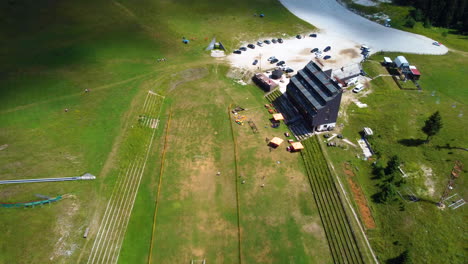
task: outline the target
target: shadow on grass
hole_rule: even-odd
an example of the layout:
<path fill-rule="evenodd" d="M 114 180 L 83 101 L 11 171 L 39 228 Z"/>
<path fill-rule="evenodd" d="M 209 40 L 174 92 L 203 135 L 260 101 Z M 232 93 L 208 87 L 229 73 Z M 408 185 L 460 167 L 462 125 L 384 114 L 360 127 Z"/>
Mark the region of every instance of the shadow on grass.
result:
<path fill-rule="evenodd" d="M 434 147 L 438 150 L 443 149 L 454 150 L 452 149 L 461 150 L 468 151 L 468 148 L 459 147 L 455 146 L 451 146 L 448 142 L 445 146 L 438 145 Z"/>
<path fill-rule="evenodd" d="M 400 143 L 402 145 L 409 147 L 414 147 L 419 146 L 425 143 L 427 141 L 420 139 L 402 139 L 397 142 Z"/>

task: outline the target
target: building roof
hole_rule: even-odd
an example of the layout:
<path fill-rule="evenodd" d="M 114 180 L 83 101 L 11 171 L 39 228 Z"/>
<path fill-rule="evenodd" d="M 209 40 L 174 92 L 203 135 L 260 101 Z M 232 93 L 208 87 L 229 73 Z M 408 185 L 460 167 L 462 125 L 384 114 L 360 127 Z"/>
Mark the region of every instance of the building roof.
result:
<path fill-rule="evenodd" d="M 412 74 L 415 75 L 420 76 L 421 74 L 419 70 L 414 66 L 409 66 L 410 69 Z"/>
<path fill-rule="evenodd" d="M 311 61 L 306 65 L 304 69 L 299 70 L 297 74 L 291 78 L 290 84 L 296 86 L 306 99 L 311 103 L 315 110 L 320 109 L 326 105 L 328 101 L 334 98 L 337 94 L 341 92 L 341 89 L 335 81 L 333 80 L 324 72 L 321 69 L 318 65 Z"/>
<path fill-rule="evenodd" d="M 275 121 L 285 120 L 284 119 L 284 118 L 282 114 L 280 113 L 275 113 L 277 114 L 273 114 L 273 117 Z"/>
<path fill-rule="evenodd" d="M 388 57 L 384 57 L 384 62 L 387 63 L 392 63 L 392 60 Z"/>
<path fill-rule="evenodd" d="M 284 141 L 283 139 L 277 137 L 273 137 L 275 138 L 271 139 L 270 143 L 271 143 L 277 146 L 281 145 Z"/>
<path fill-rule="evenodd" d="M 272 88 L 276 87 L 278 84 L 270 79 L 268 76 L 262 73 L 256 73 L 254 77 L 258 80 L 268 85 Z"/>
<path fill-rule="evenodd" d="M 304 149 L 304 146 L 299 142 L 292 142 L 291 145 L 294 150 L 299 150 Z"/>

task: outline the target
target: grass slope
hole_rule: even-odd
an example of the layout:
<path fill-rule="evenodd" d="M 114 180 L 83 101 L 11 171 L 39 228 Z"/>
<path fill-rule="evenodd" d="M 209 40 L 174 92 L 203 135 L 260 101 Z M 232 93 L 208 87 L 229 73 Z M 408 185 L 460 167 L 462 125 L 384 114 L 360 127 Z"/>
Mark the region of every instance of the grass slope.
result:
<path fill-rule="evenodd" d="M 466 163 L 468 156 L 467 152 L 458 148 L 465 148 L 468 143 L 466 132 L 468 122 L 464 114 L 468 109 L 466 103 L 468 95 L 463 85 L 466 79 L 467 60 L 465 53 L 451 52 L 445 56 L 431 56 L 405 55 L 411 63 L 418 66 L 422 73 L 420 84 L 423 89 L 421 92 L 400 90 L 391 77 L 380 77 L 371 81 L 371 94 L 358 98 L 362 102 L 368 104 L 369 108 L 358 108 L 353 104 L 348 107 L 338 122 L 346 124 L 343 130 L 344 136 L 352 140 L 359 138 L 363 126 L 371 127 L 376 134 L 373 140 L 376 150 L 383 156 L 379 162 L 385 163 L 392 155 L 397 154 L 404 162 L 403 168 L 408 175 L 406 187 L 398 189 L 404 194 L 407 188 L 421 198 L 420 202 L 412 203 L 399 199 L 394 203 L 382 204 L 375 201 L 373 197 L 379 190 L 378 185 L 381 181 L 372 177 L 371 162 L 355 159 L 360 150 L 351 148 L 343 149 L 328 148 L 328 152 L 335 166 L 345 183 L 348 177 L 344 172 L 344 162 L 350 163 L 365 194 L 370 205 L 373 216 L 378 228 L 367 231 L 374 249 L 378 254 L 381 261 L 394 261 L 405 250 L 409 250 L 412 259 L 430 263 L 446 262 L 455 263 L 464 263 L 463 245 L 466 240 L 461 231 L 466 208 L 455 210 L 439 210 L 434 203 L 439 201 L 447 182 L 449 174 L 456 159 Z M 436 110 L 440 111 L 444 125 L 440 133 L 427 144 L 422 144 L 426 137 L 421 131 L 424 121 Z M 394 57 L 398 54 L 380 54 L 372 57 L 365 65 L 365 69 L 373 76 L 387 72 L 379 63 L 386 56 Z M 465 198 L 467 187 L 463 175 L 456 183 L 455 189 L 452 194 L 457 193 Z M 422 168 L 431 168 L 432 175 L 425 174 Z"/>

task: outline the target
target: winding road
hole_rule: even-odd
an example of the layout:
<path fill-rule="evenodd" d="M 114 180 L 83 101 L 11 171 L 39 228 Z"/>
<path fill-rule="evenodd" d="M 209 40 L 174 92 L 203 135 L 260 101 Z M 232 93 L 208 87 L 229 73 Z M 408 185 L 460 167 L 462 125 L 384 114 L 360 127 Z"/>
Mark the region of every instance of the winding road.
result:
<path fill-rule="evenodd" d="M 373 52 L 382 51 L 389 51 L 411 53 L 441 55 L 447 53 L 448 49 L 444 46 L 436 46 L 432 44 L 435 40 L 423 36 L 383 26 L 358 15 L 349 10 L 340 4 L 335 0 L 279 0 L 289 11 L 298 17 L 320 29 L 323 33 L 350 40 L 359 44 L 365 44 L 371 48 Z"/>

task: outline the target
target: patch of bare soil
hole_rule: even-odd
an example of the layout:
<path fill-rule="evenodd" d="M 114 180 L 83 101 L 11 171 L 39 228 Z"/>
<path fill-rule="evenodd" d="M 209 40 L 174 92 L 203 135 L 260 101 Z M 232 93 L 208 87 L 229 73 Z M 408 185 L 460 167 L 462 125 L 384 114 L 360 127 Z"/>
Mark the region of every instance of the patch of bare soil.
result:
<path fill-rule="evenodd" d="M 347 176 L 347 180 L 351 189 L 354 198 L 358 206 L 360 213 L 361 216 L 365 226 L 369 229 L 372 229 L 376 227 L 376 225 L 366 199 L 360 187 L 353 179 L 354 175 L 354 173 L 348 163 L 345 163 L 344 167 L 344 171 Z"/>
<path fill-rule="evenodd" d="M 172 81 L 169 87 L 168 92 L 170 92 L 177 88 L 177 86 L 182 84 L 186 82 L 192 81 L 200 79 L 204 77 L 208 74 L 208 70 L 205 68 L 191 68 L 172 75 L 174 81 Z"/>
<path fill-rule="evenodd" d="M 55 263 L 67 263 L 66 259 L 71 256 L 78 247 L 79 246 L 71 241 L 74 236 L 73 234 L 76 228 L 73 224 L 73 219 L 80 208 L 79 204 L 76 199 L 72 196 L 67 196 L 67 198 L 72 198 L 67 201 L 62 201 L 70 205 L 65 207 L 66 211 L 58 215 L 55 228 L 55 232 L 59 237 L 57 241 L 54 246 L 50 259 L 52 261 L 53 259 Z M 63 260 L 58 260 L 61 258 Z"/>
<path fill-rule="evenodd" d="M 428 190 L 429 195 L 433 196 L 435 192 L 435 184 L 433 180 L 433 172 L 432 168 L 428 167 L 424 165 L 421 165 L 421 170 L 423 171 L 424 175 L 424 183 Z"/>
<path fill-rule="evenodd" d="M 356 49 L 350 48 L 349 49 L 345 49 L 340 51 L 339 54 L 342 55 L 349 56 L 347 57 L 354 58 L 359 58 L 360 56 L 360 54 L 358 53 Z"/>
<path fill-rule="evenodd" d="M 3 144 L 5 145 L 0 145 L 0 151 L 5 149 L 8 148 L 9 145 L 7 144 Z"/>

